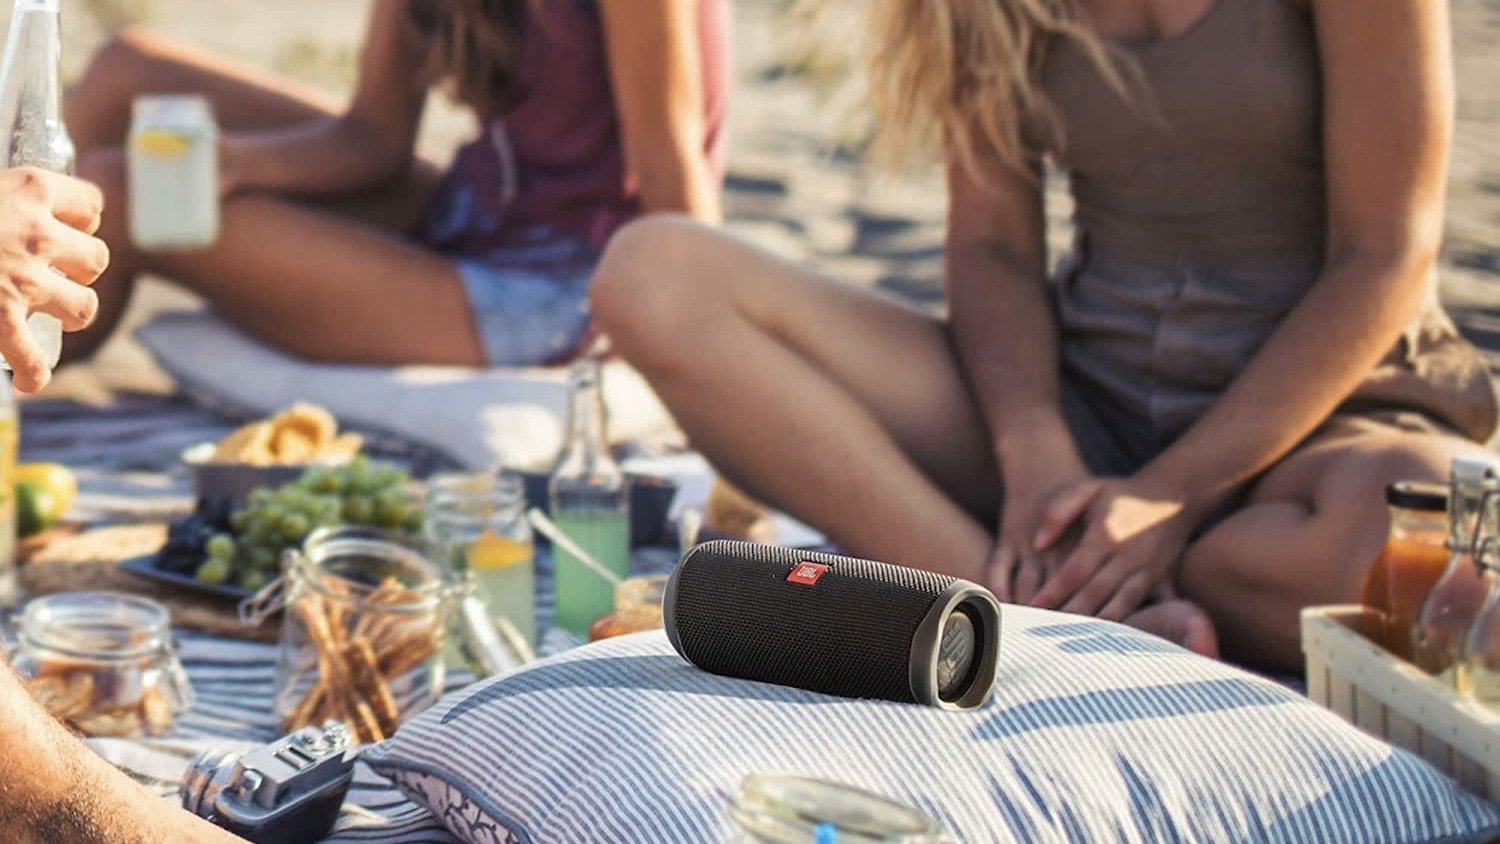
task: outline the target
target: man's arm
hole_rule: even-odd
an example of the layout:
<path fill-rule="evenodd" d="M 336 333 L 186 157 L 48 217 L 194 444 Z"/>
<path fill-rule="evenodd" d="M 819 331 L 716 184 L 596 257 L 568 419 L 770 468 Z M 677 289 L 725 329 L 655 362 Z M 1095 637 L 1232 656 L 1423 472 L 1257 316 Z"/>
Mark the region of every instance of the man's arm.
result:
<path fill-rule="evenodd" d="M 5 772 L 0 774 L 0 826 L 6 841 L 16 844 L 213 844 L 243 844 L 242 840 L 160 799 L 100 758 L 50 716 L 31 697 L 9 667 L 0 665 L 0 759 L 5 761 Z"/>

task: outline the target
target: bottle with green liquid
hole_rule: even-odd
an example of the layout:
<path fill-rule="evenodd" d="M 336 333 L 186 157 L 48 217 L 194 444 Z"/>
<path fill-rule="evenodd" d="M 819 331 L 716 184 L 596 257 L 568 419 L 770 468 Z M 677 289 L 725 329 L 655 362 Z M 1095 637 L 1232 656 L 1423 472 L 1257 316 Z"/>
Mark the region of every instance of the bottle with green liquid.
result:
<path fill-rule="evenodd" d="M 551 517 L 560 530 L 598 562 L 623 579 L 630 573 L 629 489 L 623 472 L 608 450 L 599 361 L 590 359 L 575 363 L 570 374 L 570 399 L 566 441 L 549 483 Z M 613 610 L 614 586 L 566 550 L 554 544 L 555 624 L 575 635 L 585 636 L 591 623 Z"/>

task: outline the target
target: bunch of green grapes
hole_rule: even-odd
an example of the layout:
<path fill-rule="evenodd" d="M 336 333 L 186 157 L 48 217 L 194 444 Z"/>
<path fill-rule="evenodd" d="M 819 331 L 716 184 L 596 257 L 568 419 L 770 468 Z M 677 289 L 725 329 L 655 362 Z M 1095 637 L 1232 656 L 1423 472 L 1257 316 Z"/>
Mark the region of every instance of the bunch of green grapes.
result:
<path fill-rule="evenodd" d="M 217 584 L 232 581 L 243 589 L 257 591 L 279 575 L 282 556 L 287 549 L 298 547 L 310 533 L 320 528 L 344 525 L 369 526 L 418 534 L 422 528 L 422 512 L 407 496 L 408 475 L 395 467 L 358 457 L 342 467 L 311 468 L 299 480 L 278 489 L 256 489 L 242 507 L 229 516 L 232 533 L 218 533 L 207 542 L 205 559 L 195 574 L 201 582 Z"/>

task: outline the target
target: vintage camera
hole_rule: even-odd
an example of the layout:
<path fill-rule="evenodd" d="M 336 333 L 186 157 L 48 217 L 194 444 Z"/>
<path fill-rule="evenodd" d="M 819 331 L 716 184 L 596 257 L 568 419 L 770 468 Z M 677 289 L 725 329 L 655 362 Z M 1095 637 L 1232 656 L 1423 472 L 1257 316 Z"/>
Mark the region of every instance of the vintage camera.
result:
<path fill-rule="evenodd" d="M 326 838 L 336 821 L 353 775 L 355 756 L 349 729 L 338 721 L 327 721 L 321 728 L 308 727 L 243 755 L 220 751 L 203 751 L 192 761 L 178 790 L 185 809 L 255 844 L 309 844 Z"/>

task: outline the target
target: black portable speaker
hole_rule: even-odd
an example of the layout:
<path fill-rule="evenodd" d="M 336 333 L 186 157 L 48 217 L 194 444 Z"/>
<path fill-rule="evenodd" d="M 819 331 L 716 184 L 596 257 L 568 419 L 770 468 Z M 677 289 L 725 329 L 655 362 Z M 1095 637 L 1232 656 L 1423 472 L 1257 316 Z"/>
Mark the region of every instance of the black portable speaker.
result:
<path fill-rule="evenodd" d="M 1000 634 L 1000 604 L 988 590 L 970 582 L 925 571 L 866 560 L 741 542 L 715 541 L 696 546 L 684 555 L 669 580 L 663 604 L 666 633 L 678 653 L 699 668 L 713 673 L 847 697 L 876 698 L 956 709 L 975 709 L 989 697 L 996 673 Z"/>

